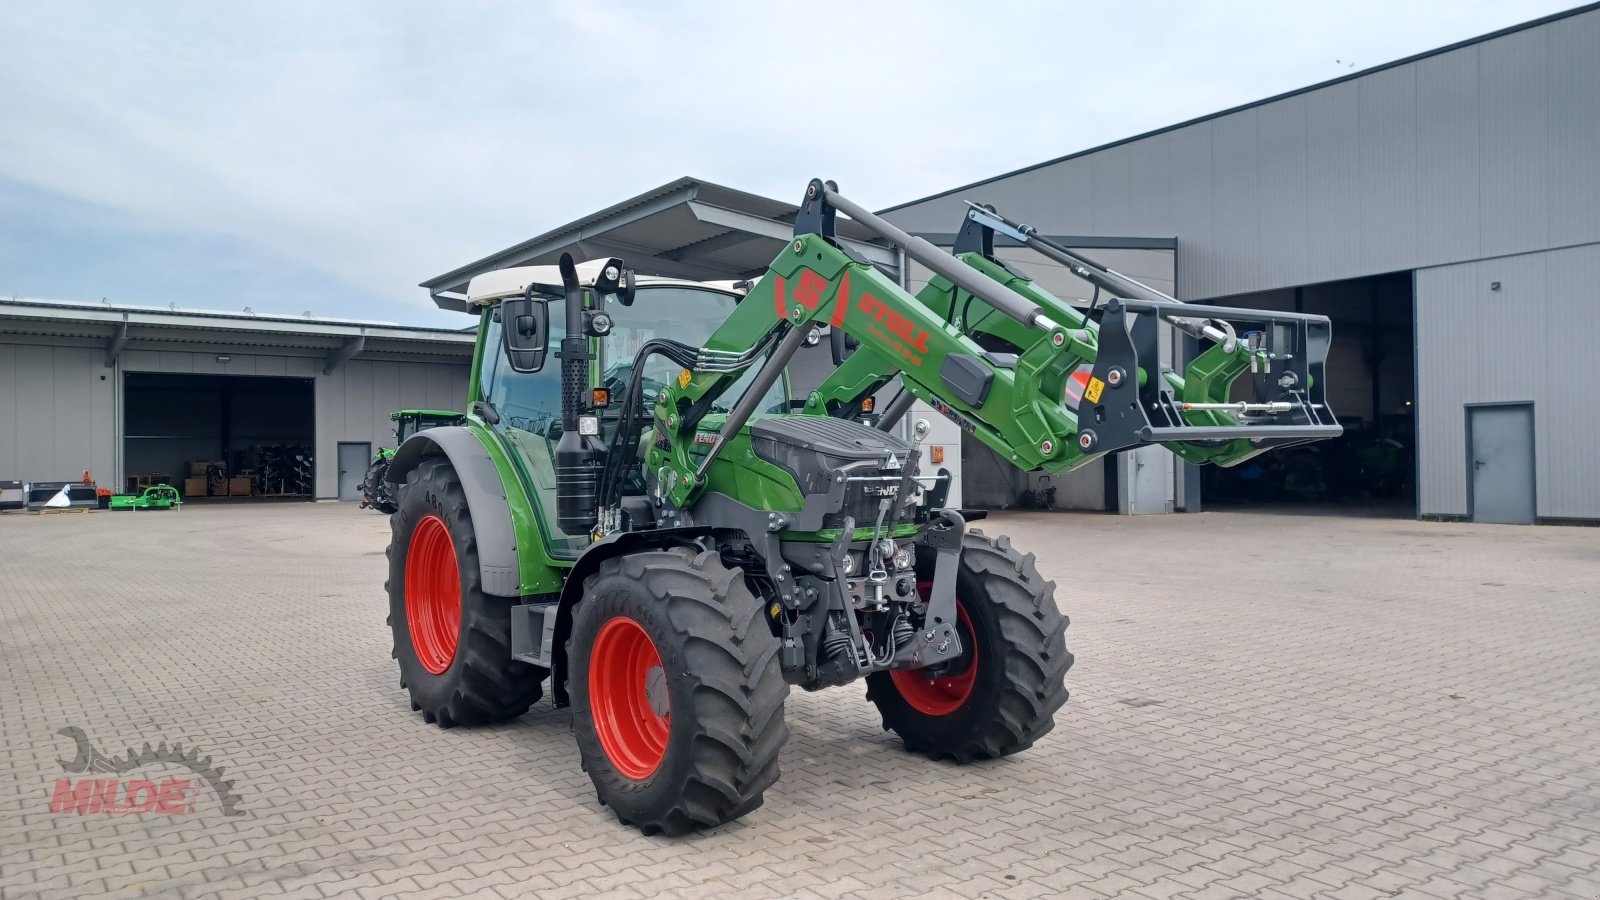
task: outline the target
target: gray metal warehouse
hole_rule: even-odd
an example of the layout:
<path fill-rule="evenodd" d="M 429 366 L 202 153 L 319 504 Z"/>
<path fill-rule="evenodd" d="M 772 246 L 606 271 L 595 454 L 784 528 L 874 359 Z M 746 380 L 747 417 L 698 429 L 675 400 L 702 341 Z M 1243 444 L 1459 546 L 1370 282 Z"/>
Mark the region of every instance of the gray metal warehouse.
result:
<path fill-rule="evenodd" d="M 969 201 L 993 205 L 1010 217 L 1188 302 L 1328 314 L 1335 324 L 1329 398 L 1348 433 L 1339 443 L 1267 455 L 1276 469 L 1195 470 L 1160 448 L 1144 448 L 1074 473 L 1056 483 L 1056 506 L 1140 513 L 1299 500 L 1414 515 L 1512 522 L 1600 519 L 1600 482 L 1588 458 L 1600 435 L 1591 387 L 1600 377 L 1600 113 L 1600 5 L 1590 5 L 1294 92 L 1022 169 L 883 210 L 881 215 L 915 235 L 949 246 Z M 617 254 L 646 272 L 722 279 L 753 274 L 780 248 L 795 206 L 684 178 L 422 283 L 447 307 L 473 274 L 510 265 L 553 262 L 564 250 L 584 258 Z M 966 503 L 1003 506 L 1037 484 L 969 442 L 961 476 Z M 1002 254 L 1061 297 L 1089 301 L 1089 287 L 1058 267 L 1016 247 Z M 913 290 L 926 277 L 890 248 L 841 232 Z"/>
<path fill-rule="evenodd" d="M 393 442 L 389 412 L 405 407 L 455 409 L 466 394 L 473 344 L 472 334 L 368 322 L 0 298 L 0 475 L 1 480 L 26 482 L 76 481 L 88 470 L 102 487 L 123 491 L 129 478 L 160 474 L 181 485 L 191 460 L 224 460 L 229 474 L 254 469 L 260 446 L 303 448 L 309 483 L 277 478 L 268 493 L 325 499 L 351 499 L 374 449 Z"/>
<path fill-rule="evenodd" d="M 909 232 L 951 232 L 967 200 L 989 203 L 1046 233 L 1100 237 L 1127 235 L 1175 238 L 1175 294 L 1185 301 L 1321 311 L 1334 319 L 1333 404 L 1348 428 L 1405 434 L 1415 416 L 1417 513 L 1508 521 L 1600 519 L 1600 482 L 1590 456 L 1600 434 L 1591 387 L 1600 375 L 1600 101 L 1600 7 L 1591 5 L 1371 70 L 937 194 L 882 213 Z"/>

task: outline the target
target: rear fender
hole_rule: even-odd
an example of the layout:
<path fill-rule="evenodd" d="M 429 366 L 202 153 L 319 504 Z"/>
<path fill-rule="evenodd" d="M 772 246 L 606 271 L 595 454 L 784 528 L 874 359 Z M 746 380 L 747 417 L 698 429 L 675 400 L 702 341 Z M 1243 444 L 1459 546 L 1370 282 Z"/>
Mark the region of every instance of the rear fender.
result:
<path fill-rule="evenodd" d="M 536 522 L 531 505 L 518 482 L 507 487 L 504 479 L 511 473 L 503 473 L 483 436 L 471 426 L 446 426 L 426 430 L 410 436 L 394 454 L 384 478 L 397 487 L 404 484 L 409 473 L 426 459 L 442 455 L 449 460 L 462 482 L 478 546 L 482 587 L 489 595 L 518 598 L 528 594 L 548 593 L 558 589 L 562 576 L 538 550 L 539 534 L 527 534 L 529 548 L 520 559 L 518 536 L 514 521 Z M 523 515 L 516 515 L 512 505 L 521 505 Z"/>

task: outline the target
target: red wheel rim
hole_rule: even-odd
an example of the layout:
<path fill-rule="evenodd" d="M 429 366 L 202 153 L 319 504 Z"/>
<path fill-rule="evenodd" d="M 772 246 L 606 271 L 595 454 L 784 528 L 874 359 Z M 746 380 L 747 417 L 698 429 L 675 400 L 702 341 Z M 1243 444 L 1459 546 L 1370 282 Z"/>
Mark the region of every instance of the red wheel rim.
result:
<path fill-rule="evenodd" d="M 617 771 L 629 779 L 642 780 L 651 776 L 658 769 L 665 754 L 670 728 L 670 707 L 660 655 L 645 630 L 632 619 L 620 615 L 607 621 L 601 628 L 592 647 L 589 674 L 589 698 L 592 718 L 603 750 Z"/>
<path fill-rule="evenodd" d="M 438 515 L 428 515 L 420 521 L 412 534 L 407 553 L 405 580 L 406 614 L 408 628 L 417 658 L 427 672 L 438 676 L 449 668 L 456 654 L 461 620 L 461 593 L 458 563 L 448 528 Z"/>
<path fill-rule="evenodd" d="M 893 683 L 906 702 L 921 713 L 931 716 L 942 716 L 952 714 L 964 705 L 972 693 L 978 672 L 979 658 L 977 644 L 969 618 L 958 597 L 957 606 L 957 627 L 967 665 L 963 670 L 931 678 L 921 669 L 890 671 Z"/>

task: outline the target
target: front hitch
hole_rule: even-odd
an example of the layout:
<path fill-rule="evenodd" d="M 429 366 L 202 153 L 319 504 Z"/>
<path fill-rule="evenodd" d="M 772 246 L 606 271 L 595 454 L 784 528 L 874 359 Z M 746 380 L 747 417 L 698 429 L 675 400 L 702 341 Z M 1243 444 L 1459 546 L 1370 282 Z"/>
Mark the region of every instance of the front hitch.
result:
<path fill-rule="evenodd" d="M 923 668 L 950 662 L 958 658 L 963 650 L 956 628 L 957 617 L 956 584 L 960 555 L 967 529 L 964 517 L 956 510 L 945 509 L 932 512 L 933 519 L 924 535 L 924 543 L 936 552 L 935 570 L 923 626 L 909 643 L 897 649 L 892 668 L 903 669 Z"/>

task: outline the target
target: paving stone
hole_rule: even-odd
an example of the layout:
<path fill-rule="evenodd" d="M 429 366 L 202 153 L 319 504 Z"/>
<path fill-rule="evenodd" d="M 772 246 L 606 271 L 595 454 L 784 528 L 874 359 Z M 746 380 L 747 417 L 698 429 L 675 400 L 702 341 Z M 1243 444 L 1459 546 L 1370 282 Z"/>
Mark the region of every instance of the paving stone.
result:
<path fill-rule="evenodd" d="M 685 839 L 644 838 L 599 807 L 572 745 L 569 713 L 544 702 L 509 724 L 447 730 L 424 725 L 398 688 L 384 597 L 386 519 L 344 504 L 193 505 L 177 513 L 0 518 L 0 897 L 154 896 L 861 897 L 1387 898 L 1595 897 L 1600 880 L 1600 807 L 1591 773 L 1600 769 L 1599 604 L 1594 529 L 1478 526 L 1370 518 L 1232 513 L 1130 518 L 1035 513 L 998 515 L 980 525 L 1034 552 L 1072 622 L 1072 698 L 1051 734 L 1012 759 L 963 767 L 908 756 L 863 700 L 861 687 L 791 696 L 781 778 L 761 808 L 737 823 Z M 244 815 L 227 816 L 207 789 L 183 815 L 51 814 L 52 788 L 77 750 L 65 727 L 78 727 L 105 754 L 181 741 L 227 769 Z M 167 764 L 148 775 L 183 778 L 188 769 Z"/>

